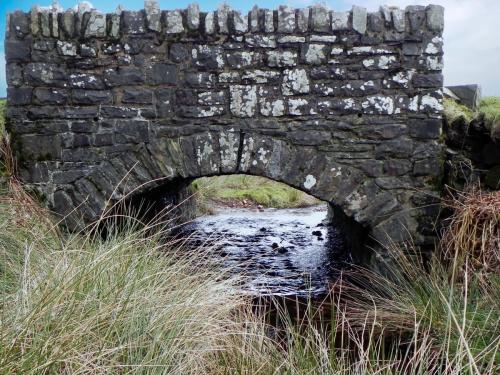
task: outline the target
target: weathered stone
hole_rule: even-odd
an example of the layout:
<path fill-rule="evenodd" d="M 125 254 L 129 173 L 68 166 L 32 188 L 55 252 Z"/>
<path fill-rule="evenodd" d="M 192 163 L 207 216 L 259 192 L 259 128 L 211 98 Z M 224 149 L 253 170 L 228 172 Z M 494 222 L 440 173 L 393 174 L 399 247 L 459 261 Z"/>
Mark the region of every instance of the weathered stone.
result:
<path fill-rule="evenodd" d="M 31 103 L 32 97 L 32 93 L 33 89 L 30 87 L 24 87 L 20 88 L 14 87 L 10 87 L 7 89 L 8 103 L 10 105 L 15 105 L 13 106 L 22 105 L 26 105 Z"/>
<path fill-rule="evenodd" d="M 299 32 L 306 33 L 308 30 L 309 26 L 309 22 L 310 8 L 302 8 L 297 11 L 297 28 Z M 328 25 L 328 28 L 330 28 L 330 25 Z"/>
<path fill-rule="evenodd" d="M 405 11 L 402 9 L 396 8 L 391 10 L 392 18 L 394 29 L 398 32 L 403 32 L 405 31 L 406 23 L 406 18 Z"/>
<path fill-rule="evenodd" d="M 230 91 L 230 109 L 232 114 L 237 117 L 251 117 L 255 115 L 257 107 L 257 95 L 255 86 L 249 86 L 235 85 L 229 87 Z"/>
<path fill-rule="evenodd" d="M 237 52 L 226 53 L 226 57 L 227 65 L 234 69 L 238 69 L 251 67 L 256 66 L 260 63 L 261 59 L 260 53 L 256 52 L 235 51 Z"/>
<path fill-rule="evenodd" d="M 5 44 L 6 62 L 29 62 L 31 59 L 31 49 L 29 41 L 11 40 L 6 40 Z"/>
<path fill-rule="evenodd" d="M 33 36 L 37 36 L 40 32 L 40 23 L 39 16 L 40 10 L 39 6 L 35 5 L 31 7 L 30 14 L 30 25 L 31 33 Z"/>
<path fill-rule="evenodd" d="M 416 5 L 406 6 L 406 12 L 408 16 L 410 29 L 411 32 L 414 33 L 420 30 L 423 23 L 424 23 L 426 16 L 425 7 Z"/>
<path fill-rule="evenodd" d="M 123 68 L 119 69 L 109 69 L 105 70 L 103 75 L 104 81 L 106 85 L 111 87 L 127 85 L 136 84 L 140 84 L 144 83 L 144 74 L 142 70 L 138 68 Z"/>
<path fill-rule="evenodd" d="M 37 63 L 30 63 L 26 65 L 24 70 L 25 80 L 31 85 L 35 86 L 39 85 L 43 86 L 48 85 L 53 85 L 57 87 L 65 87 L 67 78 L 65 72 L 62 68 L 58 66 L 53 64 Z"/>
<path fill-rule="evenodd" d="M 113 98 L 111 91 L 95 90 L 91 90 L 73 89 L 72 92 L 72 100 L 74 104 L 84 104 L 88 105 L 101 104 L 112 104 Z"/>
<path fill-rule="evenodd" d="M 287 95 L 304 94 L 309 93 L 310 89 L 309 81 L 306 70 L 302 69 L 286 69 L 283 73 L 283 80 L 282 89 L 283 95 Z"/>
<path fill-rule="evenodd" d="M 267 10 L 264 10 L 264 30 L 266 33 L 270 33 L 275 32 L 274 19 L 273 11 L 269 10 L 265 9 Z"/>
<path fill-rule="evenodd" d="M 50 37 L 51 35 L 50 20 L 50 11 L 47 9 L 40 9 L 39 15 L 40 21 L 40 28 L 42 36 L 46 37 Z"/>
<path fill-rule="evenodd" d="M 60 54 L 64 56 L 76 56 L 77 54 L 77 45 L 71 42 L 67 42 L 57 41 L 56 45 L 59 53 Z"/>
<path fill-rule="evenodd" d="M 188 5 L 187 12 L 186 11 L 187 26 L 189 30 L 198 30 L 200 25 L 200 12 L 199 5 L 195 3 L 196 4 L 192 4 Z"/>
<path fill-rule="evenodd" d="M 184 32 L 184 28 L 182 20 L 182 15 L 180 11 L 181 10 L 174 10 L 172 11 L 167 11 L 165 19 L 165 33 L 168 34 L 177 34 L 182 33 Z"/>
<path fill-rule="evenodd" d="M 316 5 L 311 8 L 311 22 L 313 31 L 322 32 L 329 32 L 331 29 L 330 17 L 328 9 L 325 7 L 320 5 Z"/>
<path fill-rule="evenodd" d="M 177 83 L 177 68 L 174 64 L 158 63 L 152 66 L 152 80 L 153 84 L 170 84 L 172 85 Z"/>
<path fill-rule="evenodd" d="M 140 89 L 128 88 L 123 90 L 122 102 L 124 103 L 147 104 L 151 104 L 153 99 L 153 91 L 146 89 Z"/>
<path fill-rule="evenodd" d="M 409 129 L 411 137 L 426 139 L 437 139 L 441 134 L 442 121 L 437 119 L 411 119 L 408 124 Z"/>
<path fill-rule="evenodd" d="M 368 20 L 369 30 L 375 32 L 379 32 L 383 31 L 384 27 L 384 20 L 382 14 L 379 12 L 368 13 Z"/>
<path fill-rule="evenodd" d="M 291 51 L 271 51 L 266 53 L 268 66 L 273 67 L 288 67 L 297 65 L 298 57 L 297 52 Z"/>
<path fill-rule="evenodd" d="M 319 65 L 325 63 L 329 55 L 327 46 L 322 44 L 304 44 L 301 49 L 301 58 L 304 62 L 308 64 Z"/>
<path fill-rule="evenodd" d="M 9 17 L 9 21 L 7 25 L 7 29 L 14 35 L 18 38 L 22 38 L 31 32 L 31 27 L 30 23 L 28 19 L 28 14 L 21 11 L 16 11 L 11 13 Z"/>
<path fill-rule="evenodd" d="M 71 39 L 75 34 L 75 14 L 73 10 L 69 9 L 67 10 L 61 14 L 60 24 L 61 28 L 61 32 L 65 35 L 66 38 Z"/>
<path fill-rule="evenodd" d="M 145 0 L 144 5 L 144 9 L 149 29 L 157 32 L 161 32 L 161 13 L 159 4 L 157 0 Z"/>
<path fill-rule="evenodd" d="M 192 49 L 192 58 L 195 65 L 199 67 L 210 69 L 219 69 L 224 67 L 223 51 L 220 46 L 198 45 L 197 47 Z"/>
<path fill-rule="evenodd" d="M 109 29 L 108 34 L 111 38 L 115 39 L 119 38 L 120 34 L 120 33 L 121 11 L 119 14 L 115 13 L 110 15 L 110 25 Z"/>
<path fill-rule="evenodd" d="M 246 36 L 245 40 L 246 44 L 250 47 L 269 48 L 275 48 L 277 44 L 276 43 L 276 39 L 274 35 L 248 35 L 250 36 Z"/>
<path fill-rule="evenodd" d="M 285 102 L 283 98 L 276 99 L 263 97 L 259 99 L 260 111 L 261 115 L 268 117 L 270 116 L 275 117 L 279 117 L 285 115 Z"/>
<path fill-rule="evenodd" d="M 430 30 L 439 32 L 443 31 L 444 27 L 444 7 L 437 5 L 429 5 L 426 9 L 427 26 Z"/>
<path fill-rule="evenodd" d="M 285 33 L 293 33 L 295 29 L 295 9 L 289 6 L 279 6 L 278 11 L 278 32 Z"/>
<path fill-rule="evenodd" d="M 423 74 L 414 74 L 412 79 L 412 83 L 415 88 L 439 88 L 443 86 L 443 76 L 441 73 Z"/>
<path fill-rule="evenodd" d="M 217 24 L 219 32 L 219 33 L 224 34 L 228 34 L 229 32 L 229 16 L 231 12 L 231 10 L 230 6 L 224 3 L 220 5 L 219 6 L 217 10 Z"/>
<path fill-rule="evenodd" d="M 121 23 L 123 30 L 124 34 L 135 34 L 133 35 L 141 34 L 145 34 L 146 30 L 145 22 L 146 20 L 144 16 L 145 14 L 141 11 L 123 11 L 121 15 Z"/>
<path fill-rule="evenodd" d="M 237 34 L 243 34 L 247 32 L 248 30 L 248 16 L 246 15 L 241 15 L 241 13 L 236 11 L 232 11 L 233 20 L 233 24 L 234 32 Z"/>
<path fill-rule="evenodd" d="M 95 11 L 91 11 L 90 14 L 85 31 L 84 35 L 86 38 L 97 37 L 97 38 L 106 36 L 106 18 L 104 14 Z"/>
<path fill-rule="evenodd" d="M 367 24 L 367 12 L 366 8 L 356 6 L 352 6 L 352 22 L 353 30 L 357 31 L 358 33 L 363 34 L 366 32 Z"/>
<path fill-rule="evenodd" d="M 205 18 L 205 33 L 209 35 L 211 35 L 215 33 L 215 13 L 213 12 L 208 12 Z"/>
<path fill-rule="evenodd" d="M 380 236 L 383 229 L 399 235 L 398 219 L 403 220 L 418 243 L 425 234 L 421 224 L 436 214 L 416 210 L 411 191 L 434 194 L 441 175 L 442 58 L 443 45 L 440 9 L 432 6 L 408 13 L 389 6 L 369 15 L 362 7 L 346 13 L 328 12 L 322 5 L 296 10 L 286 6 L 274 11 L 254 7 L 247 17 L 222 5 L 217 12 L 201 13 L 195 4 L 183 10 L 160 11 L 156 1 L 148 0 L 143 11 L 101 15 L 87 4 L 81 4 L 75 13 L 54 7 L 32 17 L 18 11 L 8 17 L 6 48 L 8 96 L 7 119 L 12 133 L 25 138 L 14 144 L 23 157 L 19 174 L 28 187 L 35 186 L 51 203 L 57 190 L 60 210 L 63 201 L 89 222 L 98 218 L 106 200 L 127 173 L 127 189 L 149 189 L 148 181 L 165 176 L 165 184 L 176 178 L 197 178 L 209 174 L 242 172 L 270 177 L 298 187 L 336 206 L 368 229 L 368 235 Z M 483 160 L 496 166 L 497 154 L 487 150 Z"/>
<path fill-rule="evenodd" d="M 206 88 L 214 86 L 214 85 L 216 81 L 216 76 L 213 74 L 202 72 L 200 73 L 189 73 L 185 74 L 185 80 L 187 85 L 191 87 L 204 87 Z"/>
<path fill-rule="evenodd" d="M 249 14 L 250 26 L 250 31 L 254 33 L 260 31 L 260 15 L 261 13 L 258 7 L 259 6 L 254 5 L 254 7 L 250 10 Z"/>
<path fill-rule="evenodd" d="M 334 43 L 337 39 L 338 38 L 334 35 L 311 35 L 309 39 L 310 42 L 315 42 L 330 43 Z"/>
<path fill-rule="evenodd" d="M 33 92 L 34 97 L 37 102 L 41 104 L 64 104 L 67 102 L 68 94 L 66 90 L 57 89 L 41 88 L 36 88 Z"/>
<path fill-rule="evenodd" d="M 276 71 L 253 70 L 248 70 L 242 75 L 241 79 L 246 82 L 253 83 L 259 83 L 259 84 L 278 81 L 280 77 L 280 73 Z"/>
<path fill-rule="evenodd" d="M 349 29 L 349 21 L 350 13 L 348 12 L 332 12 L 331 19 L 332 17 L 332 30 L 336 31 L 347 30 Z"/>

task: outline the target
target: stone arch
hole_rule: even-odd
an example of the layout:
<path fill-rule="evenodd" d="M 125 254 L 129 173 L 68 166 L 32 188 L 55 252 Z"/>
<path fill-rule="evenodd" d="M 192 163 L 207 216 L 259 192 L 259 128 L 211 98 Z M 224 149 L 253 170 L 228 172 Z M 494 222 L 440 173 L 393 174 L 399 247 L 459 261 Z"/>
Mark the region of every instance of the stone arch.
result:
<path fill-rule="evenodd" d="M 368 176 L 356 165 L 349 165 L 326 152 L 319 152 L 316 140 L 303 141 L 308 137 L 301 136 L 301 143 L 294 142 L 293 132 L 287 133 L 285 137 L 277 131 L 268 133 L 226 125 L 222 127 L 209 130 L 197 128 L 175 134 L 168 132 L 164 134 L 161 126 L 155 127 L 149 142 L 140 144 L 129 150 L 113 155 L 90 167 L 85 174 L 67 184 L 56 186 L 52 196 L 51 207 L 59 214 L 66 217 L 66 222 L 73 228 L 97 219 L 107 203 L 112 203 L 126 196 L 133 197 L 174 182 L 187 181 L 202 177 L 233 174 L 246 174 L 265 177 L 294 187 L 330 204 L 333 215 L 338 224 L 343 226 L 351 237 L 360 237 L 363 227 L 368 237 L 383 244 L 389 240 L 402 241 L 415 234 L 416 223 L 391 190 L 385 190 L 377 184 L 376 179 Z M 355 243 L 355 247 L 367 246 L 366 237 Z"/>

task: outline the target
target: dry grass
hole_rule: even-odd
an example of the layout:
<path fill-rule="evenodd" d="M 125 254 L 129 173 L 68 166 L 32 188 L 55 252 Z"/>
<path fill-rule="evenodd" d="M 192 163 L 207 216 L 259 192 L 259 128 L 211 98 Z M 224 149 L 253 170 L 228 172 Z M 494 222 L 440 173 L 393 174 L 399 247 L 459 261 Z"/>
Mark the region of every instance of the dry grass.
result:
<path fill-rule="evenodd" d="M 486 192 L 482 191 L 476 186 L 465 192 L 455 192 L 452 198 L 445 201 L 445 205 L 453 212 L 446 227 L 440 246 L 440 252 L 444 260 L 449 263 L 454 261 L 461 268 L 467 267 L 468 272 L 480 275 L 482 280 L 487 282 L 489 274 L 498 274 L 500 270 L 500 191 Z"/>

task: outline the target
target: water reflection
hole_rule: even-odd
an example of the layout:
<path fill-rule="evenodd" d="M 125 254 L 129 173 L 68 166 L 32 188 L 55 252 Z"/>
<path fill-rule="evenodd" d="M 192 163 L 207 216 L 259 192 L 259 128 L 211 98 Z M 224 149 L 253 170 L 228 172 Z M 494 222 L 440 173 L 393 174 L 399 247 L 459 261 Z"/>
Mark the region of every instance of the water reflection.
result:
<path fill-rule="evenodd" d="M 329 281 L 337 277 L 339 271 L 349 260 L 342 235 L 338 229 L 326 224 L 327 205 L 293 209 L 224 209 L 214 215 L 199 218 L 186 226 L 182 232 L 189 238 L 188 244 L 194 247 L 207 242 L 216 244 L 218 255 L 225 266 L 235 273 L 245 276 L 242 290 L 253 295 L 267 295 L 290 296 L 319 295 L 325 293 Z"/>

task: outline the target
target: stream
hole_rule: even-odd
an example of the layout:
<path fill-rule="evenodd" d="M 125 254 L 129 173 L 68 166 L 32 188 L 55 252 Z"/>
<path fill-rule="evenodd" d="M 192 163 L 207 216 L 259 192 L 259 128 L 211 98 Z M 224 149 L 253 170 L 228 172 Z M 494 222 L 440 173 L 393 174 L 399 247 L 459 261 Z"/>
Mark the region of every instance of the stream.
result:
<path fill-rule="evenodd" d="M 255 296 L 318 296 L 325 293 L 329 283 L 337 278 L 340 271 L 350 259 L 345 247 L 342 234 L 339 229 L 326 224 L 327 204 L 304 208 L 288 209 L 273 209 L 221 208 L 213 215 L 198 218 L 186 225 L 182 231 L 189 247 L 195 247 L 204 244 L 210 244 L 216 247 L 215 256 L 221 257 L 221 262 L 231 273 L 242 277 L 242 291 Z"/>

